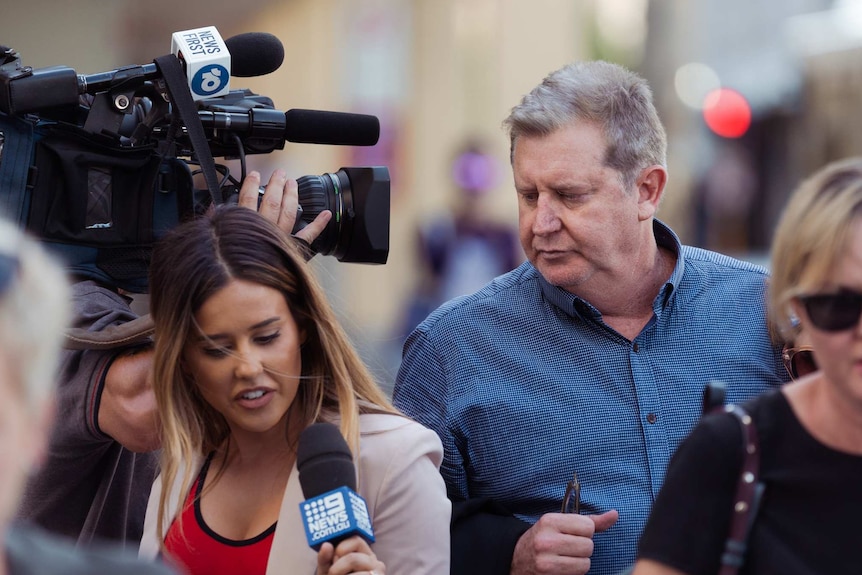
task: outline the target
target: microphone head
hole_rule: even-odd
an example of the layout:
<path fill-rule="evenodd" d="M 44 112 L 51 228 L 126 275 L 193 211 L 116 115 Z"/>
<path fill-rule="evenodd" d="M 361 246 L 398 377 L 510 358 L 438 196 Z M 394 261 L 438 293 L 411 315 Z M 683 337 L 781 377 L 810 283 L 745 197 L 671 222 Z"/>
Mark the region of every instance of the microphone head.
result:
<path fill-rule="evenodd" d="M 298 143 L 367 146 L 375 145 L 379 139 L 380 131 L 379 119 L 372 115 L 297 109 L 292 109 L 285 112 L 285 127 L 284 136 L 287 141 Z"/>
<path fill-rule="evenodd" d="M 231 75 L 237 77 L 252 77 L 266 75 L 278 69 L 284 61 L 284 48 L 282 42 L 272 34 L 260 32 L 250 32 L 236 35 L 224 40 L 231 55 Z"/>
<path fill-rule="evenodd" d="M 348 487 L 355 492 L 356 486 L 356 474 L 351 452 L 345 440 L 336 426 L 330 423 L 316 423 L 303 430 L 300 436 L 297 452 L 297 467 L 304 498 L 309 499 L 341 487 Z"/>

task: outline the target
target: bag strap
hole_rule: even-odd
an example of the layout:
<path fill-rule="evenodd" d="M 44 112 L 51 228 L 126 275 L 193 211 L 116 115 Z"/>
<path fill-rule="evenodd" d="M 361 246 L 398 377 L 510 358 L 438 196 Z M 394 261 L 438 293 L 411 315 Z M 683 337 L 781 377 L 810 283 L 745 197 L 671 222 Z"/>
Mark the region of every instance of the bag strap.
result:
<path fill-rule="evenodd" d="M 702 410 L 702 414 L 706 414 L 713 411 L 723 409 L 726 399 L 726 384 L 722 381 L 714 380 L 707 383 L 703 393 Z"/>
<path fill-rule="evenodd" d="M 179 59 L 173 53 L 154 59 L 154 63 L 162 74 L 164 80 L 175 109 L 174 124 L 178 127 L 180 119 L 185 126 L 194 151 L 199 163 L 209 191 L 214 204 L 223 203 L 220 199 L 220 188 L 215 163 L 196 107 L 187 84 L 186 77 Z"/>
<path fill-rule="evenodd" d="M 759 479 L 760 448 L 758 434 L 752 418 L 742 407 L 733 404 L 723 405 L 717 404 L 718 397 L 723 404 L 725 396 L 725 385 L 720 382 L 709 382 L 704 392 L 704 412 L 722 411 L 735 416 L 740 425 L 742 433 L 743 462 L 735 493 L 730 528 L 721 558 L 721 566 L 718 575 L 735 575 L 744 563 L 749 535 L 759 508 L 765 486 Z"/>

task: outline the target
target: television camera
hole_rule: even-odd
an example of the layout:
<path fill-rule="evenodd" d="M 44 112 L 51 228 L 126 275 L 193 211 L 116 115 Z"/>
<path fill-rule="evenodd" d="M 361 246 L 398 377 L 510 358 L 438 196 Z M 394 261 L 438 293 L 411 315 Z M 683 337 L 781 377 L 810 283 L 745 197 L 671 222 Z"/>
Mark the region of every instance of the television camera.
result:
<path fill-rule="evenodd" d="M 147 293 L 147 268 L 153 243 L 168 229 L 214 205 L 235 202 L 246 171 L 246 154 L 265 154 L 284 147 L 285 141 L 337 145 L 375 145 L 379 136 L 379 121 L 375 116 L 307 110 L 276 111 L 271 99 L 244 89 L 194 101 L 190 95 L 197 88 L 183 72 L 192 62 L 181 51 L 155 59 L 153 64 L 126 67 L 93 75 L 81 75 L 64 66 L 35 69 L 23 65 L 17 51 L 0 45 L 0 210 L 42 239 L 65 259 L 70 271 L 135 293 Z M 299 177 L 299 208 L 294 234 L 324 210 L 332 210 L 333 218 L 311 246 L 311 252 L 336 257 L 339 261 L 383 264 L 388 257 L 390 180 L 387 167 L 344 167 L 332 173 Z M 239 77 L 267 74 L 280 66 L 284 54 L 280 41 L 270 34 L 249 33 L 224 40 L 230 55 L 231 75 Z M 241 175 L 237 180 L 225 164 L 215 164 L 214 156 L 239 161 Z M 199 174 L 206 182 L 206 190 L 195 187 Z"/>

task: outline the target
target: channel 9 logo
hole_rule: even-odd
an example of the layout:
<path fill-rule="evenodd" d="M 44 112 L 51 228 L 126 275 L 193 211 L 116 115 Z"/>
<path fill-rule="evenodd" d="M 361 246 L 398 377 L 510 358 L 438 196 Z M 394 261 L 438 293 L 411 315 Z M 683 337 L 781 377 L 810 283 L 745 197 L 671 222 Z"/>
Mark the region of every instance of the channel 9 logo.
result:
<path fill-rule="evenodd" d="M 354 535 L 360 535 L 369 542 L 374 542 L 374 537 L 367 505 L 363 498 L 347 487 L 342 487 L 299 503 L 309 545 L 316 549 L 324 542 Z"/>

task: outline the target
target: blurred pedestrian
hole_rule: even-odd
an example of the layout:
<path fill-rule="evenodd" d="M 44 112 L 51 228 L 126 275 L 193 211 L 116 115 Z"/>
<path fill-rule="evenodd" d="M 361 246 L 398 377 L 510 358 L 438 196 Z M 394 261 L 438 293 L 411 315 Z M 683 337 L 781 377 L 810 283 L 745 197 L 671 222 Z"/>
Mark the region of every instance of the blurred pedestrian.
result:
<path fill-rule="evenodd" d="M 455 203 L 451 210 L 436 214 L 421 223 L 418 229 L 418 258 L 423 270 L 414 294 L 409 300 L 398 332 L 400 343 L 436 307 L 454 297 L 474 292 L 495 277 L 515 268 L 523 259 L 519 251 L 516 229 L 510 225 L 496 221 L 488 216 L 488 208 L 485 204 L 500 177 L 500 170 L 496 160 L 480 143 L 471 140 L 459 148 L 452 162 L 451 179 L 456 191 Z"/>

